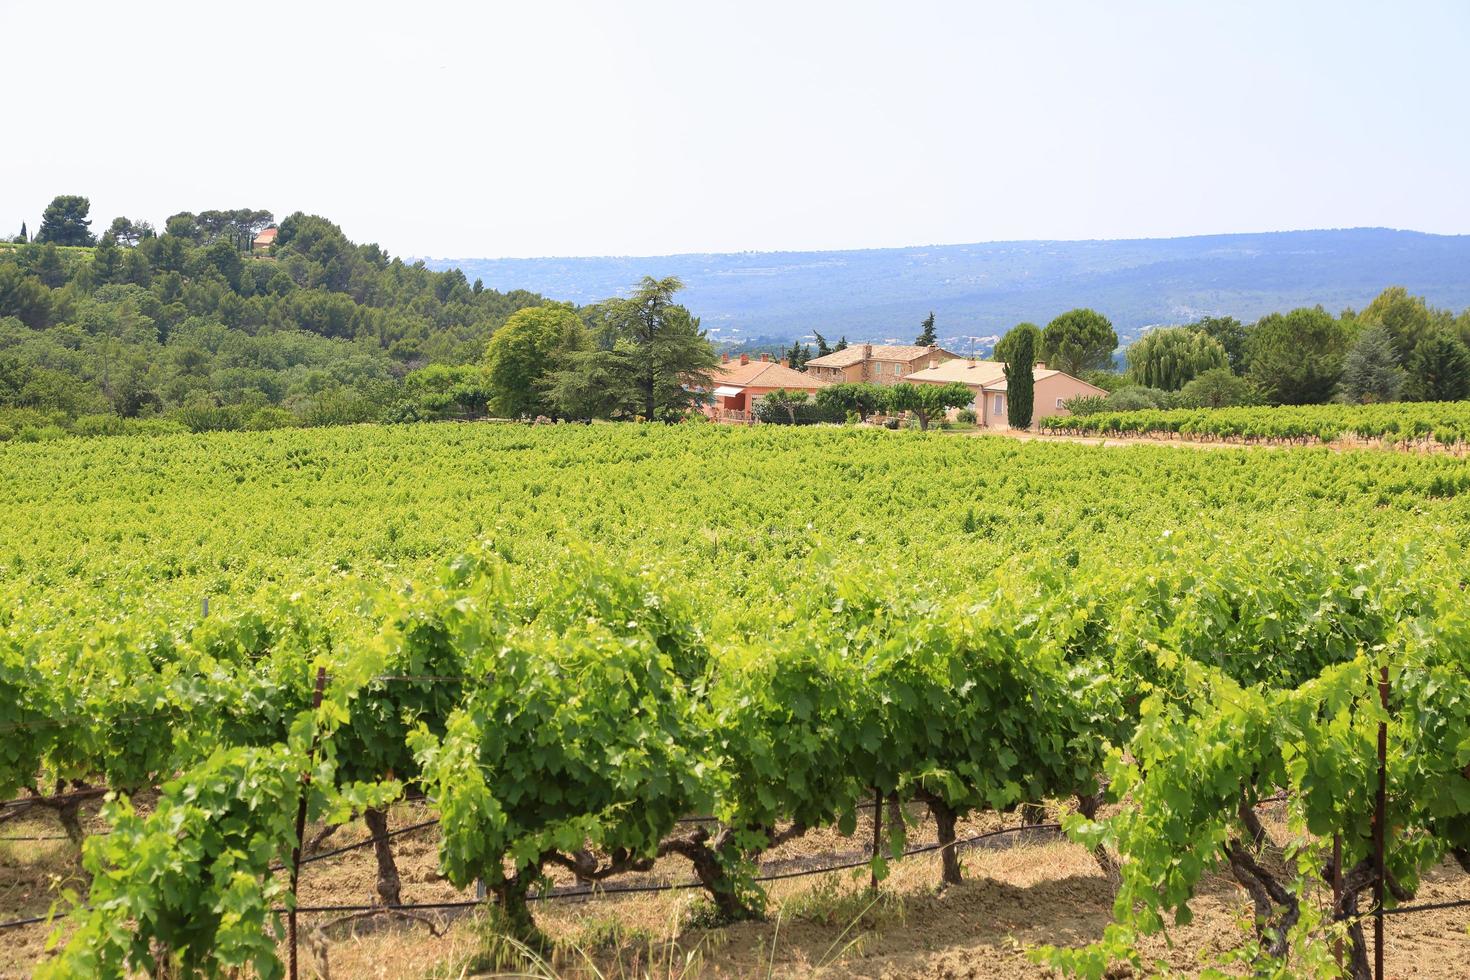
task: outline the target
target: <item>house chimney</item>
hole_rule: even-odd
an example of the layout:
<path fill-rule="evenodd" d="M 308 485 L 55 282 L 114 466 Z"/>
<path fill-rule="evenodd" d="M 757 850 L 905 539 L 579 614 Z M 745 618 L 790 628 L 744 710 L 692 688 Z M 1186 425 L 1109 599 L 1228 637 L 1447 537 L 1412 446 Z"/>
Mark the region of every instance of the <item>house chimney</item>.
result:
<path fill-rule="evenodd" d="M 864 343 L 863 348 L 863 355 L 865 360 L 872 358 L 872 343 Z"/>
<path fill-rule="evenodd" d="M 786 358 L 782 358 L 779 363 L 783 368 L 790 368 L 789 360 Z"/>
<path fill-rule="evenodd" d="M 740 364 L 743 365 L 749 364 L 750 360 L 750 357 L 748 353 L 742 353 L 740 356 Z"/>
<path fill-rule="evenodd" d="M 730 360 L 730 356 L 728 352 L 726 352 L 721 354 L 721 363 L 728 364 Z"/>
<path fill-rule="evenodd" d="M 769 362 L 771 356 L 766 352 L 762 352 L 760 355 L 761 362 Z"/>

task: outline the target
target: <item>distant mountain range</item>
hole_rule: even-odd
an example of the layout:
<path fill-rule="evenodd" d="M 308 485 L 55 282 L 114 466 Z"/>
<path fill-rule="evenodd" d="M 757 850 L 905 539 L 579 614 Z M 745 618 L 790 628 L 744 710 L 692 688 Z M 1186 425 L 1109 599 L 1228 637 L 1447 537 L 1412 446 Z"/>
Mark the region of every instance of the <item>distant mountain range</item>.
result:
<path fill-rule="evenodd" d="M 912 341 L 928 311 L 935 311 L 938 332 L 947 345 L 962 351 L 988 349 L 988 340 L 1024 319 L 1042 324 L 1066 309 L 1087 305 L 1108 315 L 1125 342 L 1148 326 L 1189 321 L 1205 315 L 1229 314 L 1248 322 L 1270 312 L 1319 303 L 1335 313 L 1346 307 L 1362 308 L 1387 285 L 1401 285 L 1438 307 L 1470 308 L 1470 235 L 1448 236 L 1374 228 L 1132 240 L 1027 241 L 843 251 L 730 253 L 661 256 L 516 259 L 429 259 L 436 270 L 457 266 L 496 290 L 524 289 L 583 304 L 621 293 L 644 275 L 680 277 L 687 284 L 682 299 L 718 340 L 790 340 L 819 331 L 829 339 Z"/>

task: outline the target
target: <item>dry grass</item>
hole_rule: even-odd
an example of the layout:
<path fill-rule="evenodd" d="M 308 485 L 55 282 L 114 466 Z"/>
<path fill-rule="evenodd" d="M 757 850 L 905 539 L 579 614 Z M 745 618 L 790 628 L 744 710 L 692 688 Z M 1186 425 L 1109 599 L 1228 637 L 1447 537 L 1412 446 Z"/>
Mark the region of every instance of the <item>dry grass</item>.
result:
<path fill-rule="evenodd" d="M 303 976 L 320 975 L 323 957 L 333 979 L 517 975 L 619 980 L 749 977 L 981 978 L 1050 976 L 1027 959 L 1026 949 L 1043 944 L 1077 945 L 1096 940 L 1111 917 L 1112 891 L 1087 850 L 1060 840 L 1006 844 L 1012 837 L 961 852 L 966 883 L 941 889 L 938 854 L 918 855 L 895 863 L 876 897 L 868 890 L 866 869 L 771 882 L 767 919 L 707 929 L 707 906 L 697 889 L 539 903 L 534 913 L 555 947 L 540 958 L 523 951 L 513 966 L 496 969 L 483 956 L 488 944 L 484 918 L 475 914 L 424 916 L 435 924 L 382 917 L 344 922 L 325 915 L 304 917 Z M 1149 943 L 1145 953 L 1188 975 L 1241 943 L 1244 896 L 1232 881 L 1212 878 L 1194 903 L 1195 921 Z M 1393 977 L 1466 977 L 1470 948 L 1463 909 L 1390 919 L 1387 959 Z M 44 912 L 50 901 L 51 875 L 65 877 L 72 867 L 69 846 L 61 841 L 19 856 L 11 846 L 0 851 L 0 890 L 6 915 Z M 301 899 L 310 903 L 357 903 L 371 899 L 375 871 L 371 851 L 364 848 L 305 867 Z M 429 830 L 398 840 L 396 849 L 407 903 L 467 898 L 441 879 L 435 867 L 435 835 Z M 850 838 L 821 828 L 766 855 L 778 867 L 833 862 L 864 852 L 872 830 L 865 818 Z M 42 953 L 43 927 L 6 935 L 0 976 L 23 976 Z M 1419 894 L 1425 902 L 1470 896 L 1470 879 L 1447 866 L 1432 873 Z M 960 828 L 961 837 L 1015 822 L 1015 816 L 984 814 Z M 681 882 L 690 876 L 686 862 L 673 858 L 659 862 L 652 874 Z M 428 812 L 418 805 L 395 808 L 393 827 L 423 821 Z M 339 832 L 328 847 L 366 839 L 359 825 Z M 911 829 L 911 843 L 932 841 L 933 826 L 924 820 Z M 1267 824 L 1281 840 L 1280 819 L 1268 811 Z M 39 833 L 56 832 L 43 820 L 26 825 Z"/>

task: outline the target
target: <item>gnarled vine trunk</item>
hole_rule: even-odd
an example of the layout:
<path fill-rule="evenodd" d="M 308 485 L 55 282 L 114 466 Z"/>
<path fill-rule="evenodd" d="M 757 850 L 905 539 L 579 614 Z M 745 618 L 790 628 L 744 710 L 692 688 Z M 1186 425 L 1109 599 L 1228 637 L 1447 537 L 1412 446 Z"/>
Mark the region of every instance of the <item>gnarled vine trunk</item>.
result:
<path fill-rule="evenodd" d="M 400 878 L 388 836 L 388 818 L 386 809 L 370 808 L 363 812 L 364 821 L 372 837 L 378 875 L 376 889 L 379 899 L 385 906 L 397 906 L 402 904 Z"/>

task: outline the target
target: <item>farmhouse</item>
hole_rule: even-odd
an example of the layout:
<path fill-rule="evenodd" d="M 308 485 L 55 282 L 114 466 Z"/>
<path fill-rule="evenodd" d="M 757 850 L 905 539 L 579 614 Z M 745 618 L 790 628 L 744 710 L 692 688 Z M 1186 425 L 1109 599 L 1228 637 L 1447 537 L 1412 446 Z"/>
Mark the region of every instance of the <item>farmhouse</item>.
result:
<path fill-rule="evenodd" d="M 251 244 L 251 252 L 268 250 L 275 242 L 278 232 L 277 227 L 271 227 L 263 230 L 255 236 Z"/>
<path fill-rule="evenodd" d="M 863 342 L 807 361 L 804 365 L 807 373 L 827 383 L 853 383 L 864 382 L 886 385 L 896 384 L 917 371 L 933 367 L 958 356 L 935 346 L 899 345 L 877 345 Z"/>
<path fill-rule="evenodd" d="M 944 384 L 958 382 L 967 385 L 975 394 L 974 410 L 979 424 L 992 428 L 1003 429 L 1009 427 L 1007 420 L 1007 385 L 1002 362 L 961 359 L 955 358 L 910 375 L 905 380 L 917 384 Z M 1064 401 L 1080 395 L 1106 395 L 1107 391 L 1060 371 L 1047 369 L 1039 363 L 1033 370 L 1034 384 L 1033 425 L 1046 417 L 1069 414 L 1063 406 Z"/>
<path fill-rule="evenodd" d="M 711 373 L 715 384 L 713 391 L 714 401 L 705 411 L 713 418 L 732 421 L 748 421 L 755 406 L 766 394 L 778 390 L 815 392 L 827 386 L 827 382 L 790 368 L 786 361 L 773 361 L 768 354 L 761 354 L 758 360 L 752 360 L 749 354 L 741 354 L 735 361 L 727 354 L 722 356 L 722 365 Z"/>

